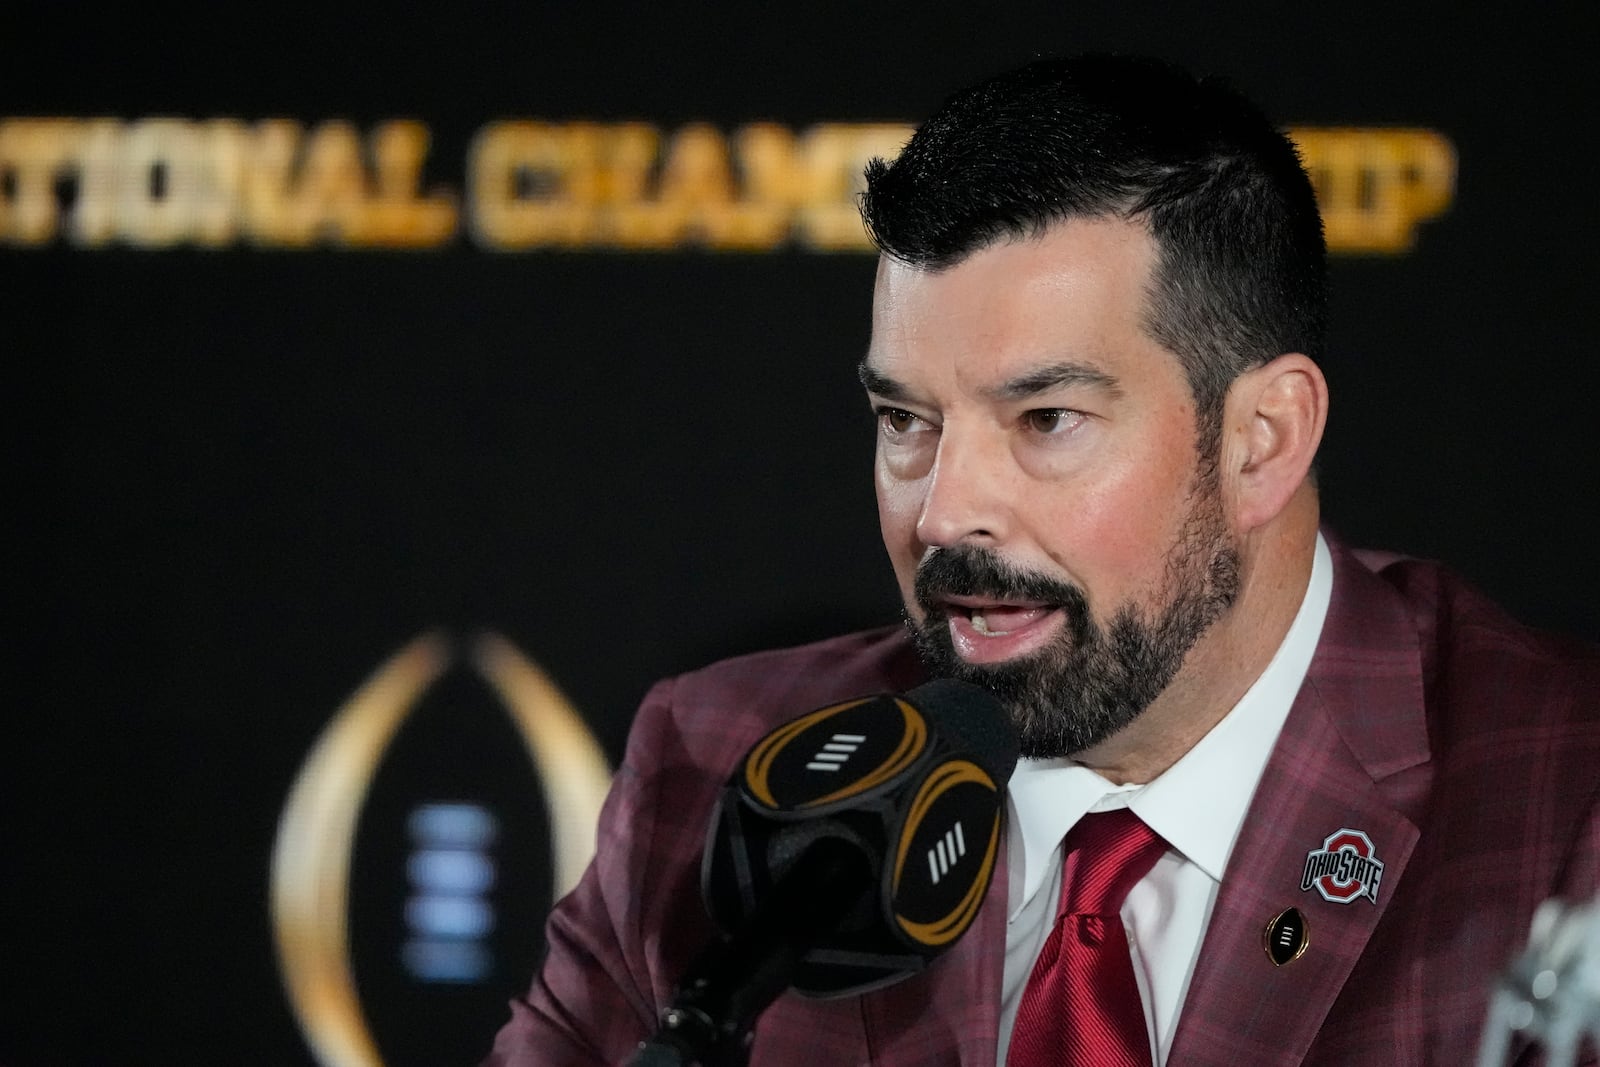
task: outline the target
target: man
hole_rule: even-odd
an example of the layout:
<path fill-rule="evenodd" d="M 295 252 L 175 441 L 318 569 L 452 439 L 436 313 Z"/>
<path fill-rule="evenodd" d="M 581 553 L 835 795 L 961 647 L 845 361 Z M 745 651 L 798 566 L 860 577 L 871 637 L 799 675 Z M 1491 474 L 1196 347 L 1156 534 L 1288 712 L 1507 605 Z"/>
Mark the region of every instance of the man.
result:
<path fill-rule="evenodd" d="M 870 166 L 862 213 L 882 252 L 862 380 L 879 420 L 876 478 L 882 534 L 905 600 L 909 633 L 869 633 L 723 663 L 655 687 L 641 710 L 602 823 L 596 864 L 549 921 L 550 958 L 498 1041 L 489 1064 L 621 1063 L 654 1025 L 683 968 L 711 934 L 697 892 L 700 850 L 717 789 L 752 742 L 784 720 L 848 695 L 908 688 L 929 672 L 974 680 L 1001 695 L 1021 734 L 1024 758 L 1009 787 L 1007 859 L 972 930 L 924 973 L 879 992 L 829 1002 L 785 995 L 759 1021 L 753 1064 L 1079 1063 L 1056 1042 L 1111 1040 L 1049 994 L 1060 947 L 1056 908 L 1077 890 L 1078 824 L 1104 826 L 1107 810 L 1154 842 L 1115 913 L 1128 943 L 1111 964 L 1133 974 L 1120 1013 L 1126 1063 L 1245 1064 L 1466 1063 L 1482 1031 L 1488 990 L 1546 897 L 1588 898 L 1600 878 L 1600 657 L 1521 628 L 1438 566 L 1347 549 L 1320 528 L 1313 464 L 1330 402 L 1321 370 L 1325 253 L 1313 194 L 1290 143 L 1232 91 L 1147 60 L 1087 57 L 1040 62 L 955 95 L 891 163 Z"/>

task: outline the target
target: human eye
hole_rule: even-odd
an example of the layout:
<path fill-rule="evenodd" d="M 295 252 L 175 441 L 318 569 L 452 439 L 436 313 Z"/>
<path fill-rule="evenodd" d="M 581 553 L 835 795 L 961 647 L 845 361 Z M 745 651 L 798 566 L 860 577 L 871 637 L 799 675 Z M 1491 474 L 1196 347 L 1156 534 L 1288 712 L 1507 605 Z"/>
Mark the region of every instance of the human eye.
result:
<path fill-rule="evenodd" d="M 927 424 L 916 415 L 903 409 L 882 404 L 874 409 L 882 432 L 888 437 L 901 437 L 925 429 Z"/>
<path fill-rule="evenodd" d="M 1031 409 L 1024 413 L 1023 419 L 1028 429 L 1037 434 L 1048 436 L 1060 436 L 1071 433 L 1083 422 L 1085 417 L 1081 412 L 1064 408 Z"/>
<path fill-rule="evenodd" d="M 937 451 L 940 438 L 940 426 L 935 420 L 890 403 L 877 403 L 873 409 L 878 424 L 876 446 L 880 477 L 898 481 L 916 480 L 927 475 Z"/>

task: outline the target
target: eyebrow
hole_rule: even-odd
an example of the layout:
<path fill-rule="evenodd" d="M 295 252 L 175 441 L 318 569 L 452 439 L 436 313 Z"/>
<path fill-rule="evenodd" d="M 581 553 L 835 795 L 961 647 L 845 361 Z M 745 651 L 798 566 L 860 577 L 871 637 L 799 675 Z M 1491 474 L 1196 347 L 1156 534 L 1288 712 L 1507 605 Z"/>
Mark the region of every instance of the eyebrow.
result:
<path fill-rule="evenodd" d="M 864 358 L 857 366 L 857 375 L 862 385 L 867 391 L 893 401 L 904 401 L 910 398 L 910 393 L 903 385 L 884 375 L 869 364 L 868 360 Z"/>
<path fill-rule="evenodd" d="M 985 391 L 992 398 L 1006 400 L 1024 399 L 1057 388 L 1072 386 L 1087 386 L 1103 390 L 1114 397 L 1122 396 L 1120 384 L 1115 377 L 1091 365 L 1068 361 L 1038 368 Z"/>
<path fill-rule="evenodd" d="M 1037 368 L 984 391 L 990 398 L 1010 401 L 1028 398 L 1053 389 L 1071 386 L 1088 386 L 1103 390 L 1117 398 L 1123 393 L 1116 377 L 1090 365 L 1067 361 Z M 905 386 L 879 372 L 864 358 L 858 366 L 858 377 L 866 390 L 888 400 L 901 401 L 910 399 L 911 393 Z"/>

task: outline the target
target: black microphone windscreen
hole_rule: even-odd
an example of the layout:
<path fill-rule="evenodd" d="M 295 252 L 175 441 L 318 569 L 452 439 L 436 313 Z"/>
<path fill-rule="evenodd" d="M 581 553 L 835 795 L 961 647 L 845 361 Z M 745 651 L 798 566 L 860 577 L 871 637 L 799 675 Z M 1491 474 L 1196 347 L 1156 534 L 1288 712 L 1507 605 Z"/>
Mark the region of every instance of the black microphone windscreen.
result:
<path fill-rule="evenodd" d="M 1003 788 L 1014 770 L 1020 751 L 1018 735 L 1006 709 L 994 694 L 978 685 L 950 678 L 938 678 L 913 688 L 904 694 L 905 699 L 925 715 L 935 730 L 981 767 Z"/>

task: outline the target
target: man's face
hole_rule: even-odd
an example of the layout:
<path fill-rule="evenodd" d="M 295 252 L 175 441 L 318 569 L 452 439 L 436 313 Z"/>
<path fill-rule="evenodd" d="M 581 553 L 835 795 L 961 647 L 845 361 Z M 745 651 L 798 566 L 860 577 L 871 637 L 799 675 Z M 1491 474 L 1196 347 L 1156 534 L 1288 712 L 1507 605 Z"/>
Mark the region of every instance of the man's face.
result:
<path fill-rule="evenodd" d="M 1056 757 L 1089 750 L 1133 721 L 1181 670 L 1187 652 L 1238 593 L 1238 561 L 1218 490 L 1214 457 L 1197 457 L 1194 400 L 1176 357 L 1148 337 L 1139 324 L 1156 249 L 1144 229 L 1118 219 L 1079 219 L 1056 224 L 1041 238 L 992 245 L 938 274 L 884 259 L 878 272 L 871 347 L 862 372 L 878 421 L 876 483 L 882 531 L 919 648 L 935 670 L 988 685 L 1011 705 L 1027 756 Z"/>

